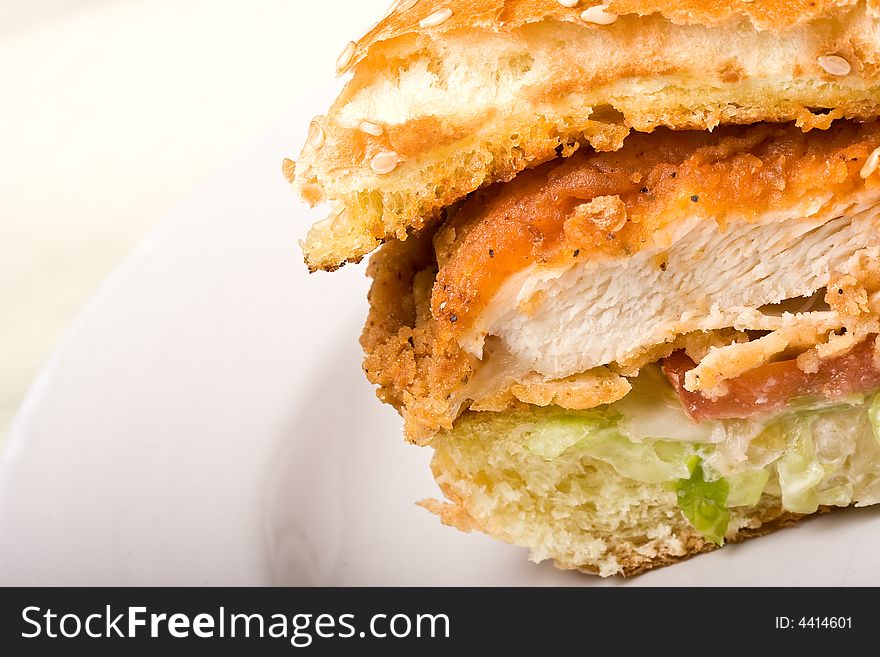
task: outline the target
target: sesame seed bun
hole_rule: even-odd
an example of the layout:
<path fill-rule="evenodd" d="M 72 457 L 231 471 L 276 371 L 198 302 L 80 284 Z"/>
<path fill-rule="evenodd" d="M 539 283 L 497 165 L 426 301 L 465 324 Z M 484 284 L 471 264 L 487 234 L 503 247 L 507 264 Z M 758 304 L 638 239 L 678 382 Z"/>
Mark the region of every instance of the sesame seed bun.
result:
<path fill-rule="evenodd" d="M 330 270 L 363 257 L 387 239 L 402 239 L 436 221 L 443 209 L 489 183 L 511 180 L 520 171 L 588 146 L 599 151 L 618 150 L 631 130 L 650 131 L 662 126 L 678 129 L 711 129 L 722 124 L 793 121 L 805 130 L 826 128 L 837 118 L 867 119 L 880 113 L 880 9 L 877 0 L 660 0 L 610 0 L 599 9 L 593 0 L 568 7 L 556 0 L 407 0 L 358 41 L 347 45 L 337 64 L 354 75 L 326 116 L 318 117 L 295 169 L 288 164 L 287 175 L 307 202 L 332 204 L 332 216 L 312 229 L 303 245 L 309 268 Z"/>

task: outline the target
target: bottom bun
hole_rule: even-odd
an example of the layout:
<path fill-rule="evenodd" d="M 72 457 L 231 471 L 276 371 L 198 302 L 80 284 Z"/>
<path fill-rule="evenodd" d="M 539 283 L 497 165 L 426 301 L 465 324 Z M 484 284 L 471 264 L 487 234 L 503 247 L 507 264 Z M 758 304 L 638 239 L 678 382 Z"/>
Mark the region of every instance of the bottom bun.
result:
<path fill-rule="evenodd" d="M 703 484 L 702 471 L 694 489 L 708 493 L 695 504 L 711 519 L 721 512 L 724 521 L 720 535 L 709 530 L 685 511 L 690 492 L 680 484 L 688 479 L 663 480 L 682 453 L 665 454 L 655 467 L 640 467 L 630 472 L 645 445 L 637 442 L 609 447 L 613 443 L 578 442 L 564 411 L 518 412 L 501 413 L 469 413 L 460 418 L 453 430 L 435 437 L 432 471 L 447 501 L 427 500 L 420 503 L 447 524 L 465 531 L 479 530 L 499 540 L 528 548 L 533 561 L 551 560 L 559 567 L 607 576 L 618 575 L 630 576 L 718 548 L 722 544 L 759 536 L 838 506 L 871 504 L 867 494 L 877 489 L 877 474 L 868 482 L 863 467 L 865 458 L 874 463 L 878 446 L 866 421 L 860 430 L 841 430 L 837 439 L 844 445 L 838 452 L 847 455 L 826 485 L 818 482 L 813 508 L 792 510 L 792 500 L 782 493 L 789 483 L 791 458 L 781 451 L 780 463 L 762 463 L 760 484 L 745 496 L 736 490 L 733 476 L 718 509 L 710 509 L 713 483 Z M 812 434 L 821 449 L 827 451 L 829 419 L 824 416 Z M 841 424 L 852 419 L 859 409 L 841 409 Z M 662 451 L 659 446 L 651 446 L 653 455 Z M 552 443 L 562 435 L 562 446 Z"/>

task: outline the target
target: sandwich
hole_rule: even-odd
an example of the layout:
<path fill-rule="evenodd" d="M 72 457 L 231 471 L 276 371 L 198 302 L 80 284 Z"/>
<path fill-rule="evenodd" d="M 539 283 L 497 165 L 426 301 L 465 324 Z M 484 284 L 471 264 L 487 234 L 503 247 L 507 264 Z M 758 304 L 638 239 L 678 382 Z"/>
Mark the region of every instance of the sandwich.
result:
<path fill-rule="evenodd" d="M 609 0 L 401 0 L 364 37 L 345 46 L 337 66 L 350 79 L 326 115 L 315 118 L 301 156 L 283 166 L 289 181 L 307 202 L 329 206 L 329 217 L 311 228 L 302 245 L 310 270 L 332 270 L 370 255 L 370 309 L 363 335 L 364 369 L 381 400 L 400 411 L 407 441 L 434 449 L 432 471 L 444 499 L 420 502 L 448 525 L 528 548 L 532 559 L 601 575 L 634 575 L 837 508 L 880 503 L 880 101 L 880 4 L 875 0 Z"/>

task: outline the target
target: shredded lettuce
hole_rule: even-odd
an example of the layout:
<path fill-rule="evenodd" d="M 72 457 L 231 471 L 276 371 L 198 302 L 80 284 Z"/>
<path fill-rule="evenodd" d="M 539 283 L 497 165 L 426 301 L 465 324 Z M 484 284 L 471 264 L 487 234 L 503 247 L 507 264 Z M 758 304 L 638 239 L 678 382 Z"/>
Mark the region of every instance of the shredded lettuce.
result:
<path fill-rule="evenodd" d="M 611 465 L 620 475 L 646 483 L 660 483 L 678 479 L 688 475 L 686 457 L 692 452 L 685 443 L 650 439 L 635 443 L 617 429 L 619 414 L 613 412 L 588 411 L 548 414 L 539 422 L 526 428 L 525 446 L 531 452 L 547 460 L 552 460 L 571 449 Z"/>
<path fill-rule="evenodd" d="M 603 431 L 585 438 L 577 447 L 591 457 L 609 463 L 620 475 L 646 483 L 662 483 L 687 475 L 687 466 L 685 458 L 688 451 L 683 444 L 649 440 L 638 443 L 633 442 L 616 431 Z"/>
<path fill-rule="evenodd" d="M 746 470 L 726 477 L 729 487 L 729 493 L 727 499 L 727 508 L 755 506 L 760 500 L 770 478 L 770 472 L 763 468 L 752 470 Z"/>
<path fill-rule="evenodd" d="M 851 503 L 853 494 L 853 487 L 849 482 L 823 490 L 818 492 L 818 501 L 820 505 L 831 506 L 838 506 L 842 507 L 847 506 Z"/>
<path fill-rule="evenodd" d="M 539 422 L 526 428 L 527 438 L 525 444 L 529 451 L 547 460 L 553 460 L 589 436 L 614 427 L 614 415 L 597 411 L 582 412 L 556 413 L 546 416 Z"/>
<path fill-rule="evenodd" d="M 789 439 L 787 448 L 777 463 L 779 482 L 782 492 L 782 506 L 791 512 L 808 514 L 813 513 L 818 509 L 819 503 L 818 493 L 816 487 L 825 477 L 825 470 L 817 458 L 811 431 L 811 419 L 808 413 L 784 419 L 784 426 Z"/>
<path fill-rule="evenodd" d="M 694 442 L 709 442 L 713 440 L 713 435 L 723 431 L 720 422 L 711 420 L 698 423 L 693 422 L 686 413 L 676 393 L 660 369 L 655 366 L 646 366 L 636 378 L 631 380 L 632 390 L 622 399 L 611 406 L 620 414 L 619 429 L 632 440 L 639 441 L 648 438 Z"/>
<path fill-rule="evenodd" d="M 702 460 L 695 455 L 688 459 L 689 478 L 679 480 L 676 489 L 678 504 L 685 516 L 691 524 L 701 535 L 719 545 L 723 544 L 730 518 L 730 514 L 727 508 L 729 492 L 729 484 L 726 478 L 720 477 L 713 481 L 706 481 Z"/>

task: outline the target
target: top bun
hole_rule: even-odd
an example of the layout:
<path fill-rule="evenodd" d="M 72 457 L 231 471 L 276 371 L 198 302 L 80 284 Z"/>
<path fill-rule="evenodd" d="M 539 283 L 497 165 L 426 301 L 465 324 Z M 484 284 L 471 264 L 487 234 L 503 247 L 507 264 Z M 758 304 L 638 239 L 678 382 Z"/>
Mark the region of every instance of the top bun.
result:
<path fill-rule="evenodd" d="M 880 0 L 610 0 L 600 5 L 593 0 L 402 0 L 357 43 L 350 43 L 338 61 L 340 71 L 354 74 L 326 116 L 316 118 L 296 167 L 287 167 L 288 176 L 308 203 L 333 203 L 332 217 L 314 226 L 303 245 L 309 268 L 330 270 L 360 259 L 388 239 L 403 239 L 436 219 L 444 209 L 484 185 L 512 179 L 519 171 L 588 146 L 601 151 L 619 149 L 630 130 L 650 131 L 661 125 L 675 129 L 712 129 L 721 124 L 794 121 L 805 130 L 828 127 L 835 118 L 866 119 L 880 114 Z"/>

